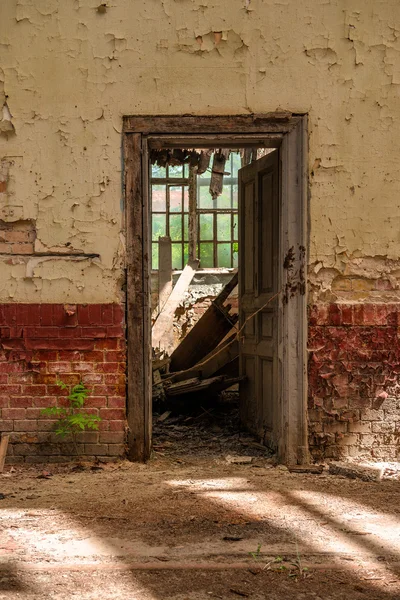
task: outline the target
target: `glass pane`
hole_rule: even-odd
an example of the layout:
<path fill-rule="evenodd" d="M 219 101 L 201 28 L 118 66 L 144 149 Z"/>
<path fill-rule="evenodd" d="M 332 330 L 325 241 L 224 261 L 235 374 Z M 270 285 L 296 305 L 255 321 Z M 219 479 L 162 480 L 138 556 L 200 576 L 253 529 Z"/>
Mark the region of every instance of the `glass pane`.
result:
<path fill-rule="evenodd" d="M 234 177 L 238 177 L 238 171 L 241 167 L 241 160 L 240 153 L 231 153 L 232 161 L 232 171 L 231 176 Z"/>
<path fill-rule="evenodd" d="M 201 268 L 213 267 L 214 266 L 213 261 L 213 243 L 201 243 L 200 246 L 200 264 Z"/>
<path fill-rule="evenodd" d="M 182 215 L 170 215 L 169 220 L 170 232 L 170 236 L 172 241 L 181 241 L 182 239 Z"/>
<path fill-rule="evenodd" d="M 184 207 L 184 212 L 188 212 L 189 208 L 189 200 L 188 187 L 186 186 L 185 185 L 183 189 Z"/>
<path fill-rule="evenodd" d="M 217 199 L 217 207 L 221 209 L 224 209 L 231 208 L 231 186 L 229 185 L 224 185 L 223 188 L 222 193 Z"/>
<path fill-rule="evenodd" d="M 183 176 L 183 170 L 182 165 L 179 165 L 175 166 L 169 166 L 168 169 L 168 176 L 173 178 L 174 177 L 182 178 Z"/>
<path fill-rule="evenodd" d="M 188 241 L 189 240 L 188 227 L 189 214 L 184 214 L 184 241 Z"/>
<path fill-rule="evenodd" d="M 232 187 L 232 194 L 233 204 L 233 208 L 237 209 L 238 207 L 238 184 L 233 184 Z"/>
<path fill-rule="evenodd" d="M 180 186 L 171 186 L 170 185 L 169 190 L 170 212 L 182 212 L 182 187 Z"/>
<path fill-rule="evenodd" d="M 152 185 L 152 210 L 156 212 L 162 212 L 166 211 L 166 185 Z"/>
<path fill-rule="evenodd" d="M 184 265 L 186 265 L 188 261 L 189 253 L 189 246 L 188 244 L 184 244 Z"/>
<path fill-rule="evenodd" d="M 238 249 L 238 244 L 237 242 L 233 244 L 233 267 L 238 267 L 239 258 Z"/>
<path fill-rule="evenodd" d="M 152 243 L 152 269 L 157 270 L 158 268 L 158 259 L 159 247 L 158 243 Z"/>
<path fill-rule="evenodd" d="M 205 209 L 209 208 L 213 208 L 213 200 L 210 194 L 209 189 L 209 179 L 207 185 L 199 185 L 198 188 L 198 200 L 199 208 Z"/>
<path fill-rule="evenodd" d="M 213 235 L 213 214 L 199 214 L 200 232 L 200 240 L 213 240 L 214 236 Z"/>
<path fill-rule="evenodd" d="M 231 214 L 217 214 L 217 240 L 231 240 Z"/>
<path fill-rule="evenodd" d="M 231 267 L 231 244 L 228 244 L 224 243 L 222 244 L 218 244 L 217 249 L 218 263 L 218 267 Z"/>
<path fill-rule="evenodd" d="M 151 176 L 154 178 L 165 178 L 166 176 L 166 169 L 165 167 L 161 167 L 157 165 L 152 165 L 151 172 Z"/>
<path fill-rule="evenodd" d="M 180 270 L 183 268 L 182 263 L 182 246 L 181 244 L 173 243 L 172 246 L 172 269 L 176 270 Z"/>
<path fill-rule="evenodd" d="M 233 214 L 233 240 L 236 241 L 238 240 L 238 214 Z"/>
<path fill-rule="evenodd" d="M 152 214 L 152 240 L 157 241 L 160 236 L 166 236 L 166 214 Z"/>

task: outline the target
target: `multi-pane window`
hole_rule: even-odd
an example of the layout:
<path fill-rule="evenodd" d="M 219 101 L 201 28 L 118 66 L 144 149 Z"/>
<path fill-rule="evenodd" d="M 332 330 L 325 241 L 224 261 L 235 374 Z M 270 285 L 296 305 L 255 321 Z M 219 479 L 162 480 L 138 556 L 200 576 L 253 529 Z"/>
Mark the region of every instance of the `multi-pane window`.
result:
<path fill-rule="evenodd" d="M 204 174 L 197 176 L 197 250 L 201 268 L 224 267 L 228 268 L 237 267 L 238 261 L 238 171 L 241 166 L 240 154 L 232 152 L 226 163 L 222 194 L 213 200 L 209 190 L 211 175 L 211 166 Z M 158 236 L 170 236 L 172 245 L 172 269 L 181 270 L 188 260 L 189 244 L 188 224 L 189 220 L 188 183 L 189 169 L 187 165 L 160 167 L 153 164 L 151 176 L 152 226 L 152 269 L 158 269 Z M 212 165 L 213 156 L 209 164 Z"/>
<path fill-rule="evenodd" d="M 152 165 L 151 190 L 152 214 L 152 269 L 158 269 L 158 237 L 170 236 L 172 245 L 172 269 L 177 270 L 182 269 L 188 259 L 188 165 L 160 167 Z"/>

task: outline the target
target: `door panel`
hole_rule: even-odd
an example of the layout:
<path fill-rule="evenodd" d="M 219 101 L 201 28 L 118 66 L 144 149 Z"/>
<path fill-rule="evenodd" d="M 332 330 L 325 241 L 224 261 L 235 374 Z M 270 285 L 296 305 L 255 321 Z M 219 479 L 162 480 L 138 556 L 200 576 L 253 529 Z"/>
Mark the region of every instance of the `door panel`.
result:
<path fill-rule="evenodd" d="M 278 375 L 278 299 L 273 297 L 278 291 L 279 221 L 279 151 L 275 151 L 239 170 L 239 234 L 240 268 L 239 272 L 240 320 L 241 328 L 249 317 L 241 335 L 240 352 L 240 366 L 241 374 L 247 377 L 240 387 L 240 408 L 241 420 L 248 429 L 257 435 L 262 442 L 275 448 L 278 442 L 278 425 L 277 420 L 280 397 Z"/>

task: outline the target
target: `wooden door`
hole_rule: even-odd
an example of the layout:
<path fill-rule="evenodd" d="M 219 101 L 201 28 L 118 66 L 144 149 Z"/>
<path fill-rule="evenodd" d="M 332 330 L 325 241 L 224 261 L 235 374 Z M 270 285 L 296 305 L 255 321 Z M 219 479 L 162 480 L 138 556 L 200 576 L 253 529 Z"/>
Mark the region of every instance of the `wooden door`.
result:
<path fill-rule="evenodd" d="M 280 394 L 278 376 L 278 298 L 273 298 L 278 291 L 279 281 L 278 257 L 279 253 L 280 190 L 279 179 L 279 151 L 275 150 L 262 158 L 239 170 L 239 249 L 240 255 L 239 268 L 239 287 L 240 327 L 244 325 L 240 341 L 240 371 L 247 379 L 240 385 L 240 413 L 242 423 L 251 431 L 258 436 L 261 442 L 275 449 L 279 442 L 279 431 L 278 412 L 280 401 Z"/>

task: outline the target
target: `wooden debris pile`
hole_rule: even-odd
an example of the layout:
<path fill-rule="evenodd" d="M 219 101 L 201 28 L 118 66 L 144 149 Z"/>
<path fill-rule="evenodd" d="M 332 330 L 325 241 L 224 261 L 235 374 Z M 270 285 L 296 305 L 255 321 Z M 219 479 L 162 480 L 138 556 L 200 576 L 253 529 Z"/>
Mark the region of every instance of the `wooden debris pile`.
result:
<path fill-rule="evenodd" d="M 162 344 L 163 332 L 165 333 L 167 321 L 172 327 L 172 316 L 178 301 L 178 296 L 186 290 L 197 267 L 192 261 L 183 272 L 164 307 L 168 320 L 163 315 L 162 322 L 166 326 L 157 324 L 160 317 L 153 324 L 153 344 L 155 339 L 160 346 L 153 349 L 152 373 L 153 379 L 153 400 L 162 400 L 194 393 L 217 393 L 226 389 L 239 382 L 239 344 L 237 338 L 237 329 L 238 313 L 231 312 L 232 306 L 227 301 L 230 294 L 236 288 L 238 281 L 238 274 L 236 273 L 176 349 L 169 356 L 168 349 Z M 175 291 L 178 286 L 179 294 Z M 157 335 L 154 339 L 154 331 Z"/>

